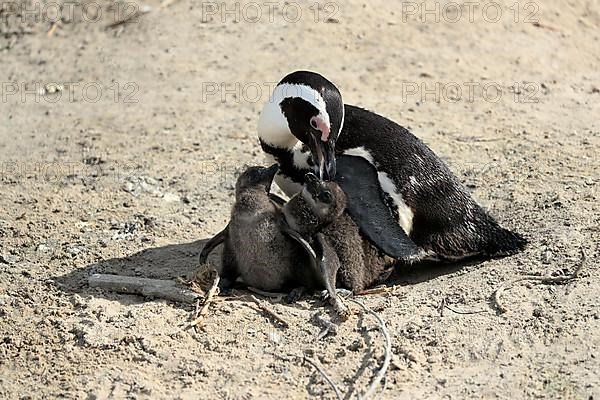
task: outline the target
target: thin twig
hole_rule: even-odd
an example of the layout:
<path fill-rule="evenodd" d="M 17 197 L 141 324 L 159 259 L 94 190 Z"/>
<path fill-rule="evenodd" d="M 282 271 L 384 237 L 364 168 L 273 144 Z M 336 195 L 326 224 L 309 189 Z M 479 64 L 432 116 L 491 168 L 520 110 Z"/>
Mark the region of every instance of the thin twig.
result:
<path fill-rule="evenodd" d="M 286 320 L 267 307 L 267 306 L 261 303 L 255 296 L 251 295 L 250 296 L 253 301 L 254 301 L 261 311 L 262 311 L 270 317 L 280 323 L 284 328 L 288 328 L 290 325 Z"/>
<path fill-rule="evenodd" d="M 443 310 L 446 309 L 457 314 L 466 315 L 485 313 L 487 312 L 487 310 L 483 310 L 467 311 L 457 310 L 451 307 L 447 304 L 446 298 L 443 298 L 440 305 L 440 316 L 443 316 Z"/>
<path fill-rule="evenodd" d="M 286 295 L 285 293 L 273 292 L 267 292 L 251 286 L 247 286 L 246 288 L 247 290 L 255 293 L 261 296 L 274 299 L 280 299 L 285 297 Z"/>
<path fill-rule="evenodd" d="M 198 305 L 196 306 L 195 319 L 181 328 L 176 331 L 171 335 L 174 335 L 194 327 L 202 323 L 204 318 L 208 311 L 209 306 L 212 301 L 214 296 L 218 293 L 219 289 L 218 286 L 220 279 L 218 273 L 215 273 L 215 277 L 209 290 L 204 301 L 202 308 L 198 312 Z"/>
<path fill-rule="evenodd" d="M 375 294 L 388 293 L 395 294 L 396 290 L 399 286 L 395 285 L 391 287 L 386 286 L 382 286 L 364 290 L 355 294 L 355 296 L 361 296 Z"/>
<path fill-rule="evenodd" d="M 201 306 L 201 302 L 202 301 L 198 300 L 195 305 L 194 314 L 194 319 L 198 318 L 199 314 L 200 316 Z"/>
<path fill-rule="evenodd" d="M 334 391 L 338 400 L 342 400 L 344 398 L 343 397 L 340 391 L 336 385 L 323 369 L 313 360 L 305 355 L 304 360 L 311 364 L 323 377 L 331 387 Z"/>
<path fill-rule="evenodd" d="M 362 400 L 370 398 L 385 375 L 389 367 L 391 359 L 391 339 L 383 319 L 375 312 L 367 307 L 361 302 L 355 299 L 348 299 L 352 302 L 358 305 L 367 313 L 371 314 L 376 318 L 379 324 L 379 327 L 385 339 L 384 360 L 381 367 L 370 384 L 361 398 Z"/>
<path fill-rule="evenodd" d="M 553 31 L 562 32 L 560 29 L 550 25 L 539 23 L 541 22 L 536 21 L 531 24 L 535 27 L 546 29 Z"/>
<path fill-rule="evenodd" d="M 98 287 L 104 290 L 113 291 L 119 293 L 141 295 L 146 297 L 166 299 L 165 300 L 189 303 L 195 303 L 198 298 L 198 294 L 187 288 L 179 285 L 174 280 L 166 280 L 107 274 L 93 274 L 88 277 L 88 284 L 92 287 Z"/>
<path fill-rule="evenodd" d="M 143 6 L 126 16 L 122 19 L 116 21 L 109 24 L 105 27 L 106 30 L 114 28 L 119 27 L 130 22 L 132 22 L 137 18 L 152 11 L 152 7 L 148 6 Z"/>
<path fill-rule="evenodd" d="M 214 296 L 218 293 L 219 289 L 218 286 L 220 279 L 219 275 L 215 273 L 215 277 L 211 286 L 208 292 L 205 300 L 201 309 L 197 314 L 195 319 L 189 323 L 187 329 L 199 325 L 203 320 L 208 311 L 209 306 Z"/>
<path fill-rule="evenodd" d="M 183 279 L 182 277 L 178 277 L 177 276 L 176 281 L 183 285 L 185 285 L 189 287 L 189 289 L 203 297 L 205 297 L 206 293 L 202 288 L 196 281 Z"/>
<path fill-rule="evenodd" d="M 492 299 L 498 310 L 502 313 L 508 312 L 508 308 L 503 303 L 500 296 L 503 292 L 519 282 L 526 281 L 533 281 L 542 284 L 565 284 L 577 278 L 579 273 L 587 258 L 584 249 L 580 247 L 580 253 L 581 255 L 578 264 L 572 273 L 567 275 L 553 276 L 545 276 L 527 275 L 503 284 L 494 291 Z"/>

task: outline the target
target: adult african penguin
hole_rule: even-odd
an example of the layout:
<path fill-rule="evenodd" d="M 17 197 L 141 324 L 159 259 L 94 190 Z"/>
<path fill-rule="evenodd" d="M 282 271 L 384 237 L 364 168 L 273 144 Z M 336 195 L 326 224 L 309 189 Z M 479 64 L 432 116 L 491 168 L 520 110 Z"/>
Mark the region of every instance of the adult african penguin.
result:
<path fill-rule="evenodd" d="M 289 196 L 301 190 L 307 171 L 313 171 L 321 178 L 338 182 L 348 197 L 348 211 L 364 235 L 386 254 L 403 261 L 412 262 L 422 259 L 459 259 L 472 256 L 487 257 L 498 257 L 512 254 L 524 248 L 526 241 L 521 235 L 501 227 L 491 216 L 476 203 L 458 179 L 432 150 L 405 128 L 384 117 L 364 109 L 343 103 L 341 94 L 335 85 L 318 73 L 307 71 L 296 71 L 286 76 L 278 83 L 260 115 L 258 126 L 259 139 L 263 150 L 281 166 L 274 182 Z"/>

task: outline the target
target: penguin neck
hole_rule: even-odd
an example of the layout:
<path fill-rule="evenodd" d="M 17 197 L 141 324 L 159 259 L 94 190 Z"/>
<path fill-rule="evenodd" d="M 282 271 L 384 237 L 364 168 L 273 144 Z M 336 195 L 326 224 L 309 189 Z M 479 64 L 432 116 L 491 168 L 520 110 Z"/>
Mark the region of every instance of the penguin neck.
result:
<path fill-rule="evenodd" d="M 275 158 L 280 164 L 288 162 L 287 158 L 293 159 L 293 154 L 294 150 L 300 143 L 298 139 L 292 134 L 287 125 L 287 121 L 271 110 L 272 106 L 268 103 L 260 117 L 258 127 L 258 134 L 260 143 L 263 150 Z"/>
<path fill-rule="evenodd" d="M 270 131 L 265 131 L 259 130 L 259 138 L 261 143 L 269 147 L 276 148 L 281 150 L 285 150 L 292 151 L 298 145 L 299 141 L 289 130 L 281 130 L 276 132 Z"/>
<path fill-rule="evenodd" d="M 321 222 L 317 216 L 313 213 L 311 208 L 303 197 L 301 193 L 298 193 L 289 200 L 282 208 L 284 216 L 289 226 L 294 230 L 302 235 L 312 236 L 318 232 L 321 224 Z"/>
<path fill-rule="evenodd" d="M 303 182 L 305 173 L 309 171 L 310 167 L 308 164 L 308 155 L 302 153 L 302 143 L 291 132 L 287 120 L 279 107 L 280 100 L 274 95 L 264 106 L 259 119 L 258 126 L 258 134 L 261 146 L 263 151 L 273 157 L 280 165 L 280 174 L 289 178 L 294 182 L 299 183 Z"/>
<path fill-rule="evenodd" d="M 279 163 L 280 169 L 279 173 L 275 178 L 276 183 L 280 184 L 281 175 L 287 178 L 293 182 L 301 185 L 304 181 L 305 174 L 312 170 L 312 163 L 310 153 L 307 149 L 303 151 L 303 143 L 297 140 L 295 146 L 284 148 L 277 147 L 265 142 L 261 139 L 260 141 L 262 150 L 272 158 L 269 162 L 275 161 Z M 289 191 L 280 186 L 280 188 L 285 191 L 288 196 L 292 195 L 298 190 Z"/>
<path fill-rule="evenodd" d="M 236 201 L 234 207 L 234 213 L 238 212 L 245 213 L 243 212 L 255 213 L 261 211 L 265 211 L 269 212 L 273 210 L 274 206 L 268 196 L 268 194 L 263 187 L 253 187 L 251 188 L 245 188 L 240 190 L 236 195 Z"/>

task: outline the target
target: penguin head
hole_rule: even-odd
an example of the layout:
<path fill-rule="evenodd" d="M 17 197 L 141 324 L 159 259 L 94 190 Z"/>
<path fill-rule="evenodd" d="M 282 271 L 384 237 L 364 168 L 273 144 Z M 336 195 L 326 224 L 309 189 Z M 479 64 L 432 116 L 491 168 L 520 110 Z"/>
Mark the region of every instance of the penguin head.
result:
<path fill-rule="evenodd" d="M 344 114 L 344 106 L 340 92 L 334 84 L 318 73 L 307 71 L 296 71 L 283 78 L 275 88 L 269 100 L 264 106 L 259 119 L 258 130 L 261 141 L 270 146 L 291 150 L 300 141 L 309 147 L 315 168 L 315 172 L 320 178 L 329 180 L 334 178 L 336 170 L 335 157 L 335 144 L 343 126 Z"/>
<path fill-rule="evenodd" d="M 277 163 L 267 168 L 265 167 L 255 166 L 247 168 L 238 178 L 236 184 L 236 195 L 238 195 L 245 190 L 256 189 L 263 190 L 268 193 L 275 175 L 279 169 L 279 165 Z"/>
<path fill-rule="evenodd" d="M 334 182 L 320 180 L 317 176 L 312 173 L 305 174 L 305 186 L 303 190 L 302 195 L 312 207 L 314 213 L 318 216 L 325 222 L 330 222 L 341 215 L 346 207 L 346 196 L 340 187 Z"/>

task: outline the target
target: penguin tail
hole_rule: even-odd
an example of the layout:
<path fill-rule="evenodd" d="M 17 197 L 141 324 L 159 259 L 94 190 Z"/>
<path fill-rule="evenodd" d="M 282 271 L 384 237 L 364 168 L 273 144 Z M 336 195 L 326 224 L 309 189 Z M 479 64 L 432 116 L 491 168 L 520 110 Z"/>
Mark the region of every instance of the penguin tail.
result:
<path fill-rule="evenodd" d="M 528 243 L 528 240 L 520 234 L 501 227 L 497 225 L 493 233 L 489 238 L 485 246 L 484 251 L 487 255 L 494 258 L 512 255 L 524 250 Z"/>

